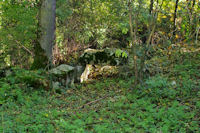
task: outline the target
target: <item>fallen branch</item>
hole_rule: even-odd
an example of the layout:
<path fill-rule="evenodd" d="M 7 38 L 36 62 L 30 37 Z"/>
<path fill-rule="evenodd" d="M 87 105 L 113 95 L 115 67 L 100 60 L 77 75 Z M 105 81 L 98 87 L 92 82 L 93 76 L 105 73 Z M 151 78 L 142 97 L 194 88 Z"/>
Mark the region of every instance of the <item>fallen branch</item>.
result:
<path fill-rule="evenodd" d="M 30 54 L 32 55 L 30 56 L 34 56 L 34 53 L 32 52 L 27 48 L 23 45 L 17 41 L 15 42 L 21 46 L 19 47 L 21 47 Z"/>
<path fill-rule="evenodd" d="M 89 102 L 79 107 L 78 109 L 80 109 L 87 105 L 89 105 L 97 102 L 103 99 L 109 97 L 107 96 L 109 95 L 105 96 L 96 100 Z"/>

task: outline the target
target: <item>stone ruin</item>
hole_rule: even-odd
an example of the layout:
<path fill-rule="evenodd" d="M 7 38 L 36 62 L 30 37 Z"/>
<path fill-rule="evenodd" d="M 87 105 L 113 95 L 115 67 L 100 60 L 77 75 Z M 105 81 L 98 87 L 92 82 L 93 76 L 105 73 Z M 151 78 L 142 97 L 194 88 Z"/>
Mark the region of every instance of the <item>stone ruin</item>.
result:
<path fill-rule="evenodd" d="M 73 87 L 73 86 L 75 82 L 79 82 L 81 83 L 90 81 L 94 78 L 99 77 L 103 77 L 117 74 L 118 72 L 117 66 L 126 64 L 128 61 L 128 53 L 124 51 L 121 50 L 120 52 L 116 53 L 118 49 L 105 48 L 107 49 L 96 50 L 98 49 L 86 49 L 82 55 L 80 56 L 78 62 L 81 64 L 76 66 L 65 65 L 67 64 L 62 64 L 59 66 L 50 70 L 49 73 L 53 75 L 54 79 L 53 86 L 55 88 L 59 88 L 59 86 L 65 86 L 66 88 Z M 126 56 L 123 56 L 124 52 Z"/>

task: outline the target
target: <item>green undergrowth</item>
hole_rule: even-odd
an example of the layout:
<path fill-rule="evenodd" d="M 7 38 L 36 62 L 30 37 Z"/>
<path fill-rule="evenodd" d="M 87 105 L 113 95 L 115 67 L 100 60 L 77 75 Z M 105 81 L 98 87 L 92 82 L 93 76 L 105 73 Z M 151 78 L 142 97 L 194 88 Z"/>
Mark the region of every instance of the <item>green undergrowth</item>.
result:
<path fill-rule="evenodd" d="M 163 75 L 157 75 L 145 80 L 141 86 L 135 87 L 133 85 L 133 79 L 121 79 L 117 78 L 103 79 L 99 81 L 95 81 L 89 84 L 76 84 L 76 88 L 66 90 L 61 93 L 57 93 L 44 89 L 46 84 L 44 73 L 40 71 L 33 71 L 17 70 L 16 74 L 0 79 L 0 96 L 1 100 L 0 113 L 0 132 L 8 133 L 21 132 L 42 133 L 46 132 L 51 133 L 51 132 L 84 133 L 96 132 L 97 133 L 112 133 L 137 132 L 141 133 L 146 132 L 150 132 L 154 133 L 161 132 L 165 133 L 172 132 L 199 132 L 200 113 L 200 82 L 199 78 L 191 78 L 190 76 L 182 77 L 180 73 L 177 79 Z"/>

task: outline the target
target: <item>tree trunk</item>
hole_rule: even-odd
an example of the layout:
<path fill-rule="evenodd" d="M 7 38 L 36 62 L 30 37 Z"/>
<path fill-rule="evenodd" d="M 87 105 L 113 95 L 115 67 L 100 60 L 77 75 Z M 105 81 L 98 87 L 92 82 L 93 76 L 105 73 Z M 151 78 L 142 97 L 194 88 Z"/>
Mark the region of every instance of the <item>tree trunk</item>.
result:
<path fill-rule="evenodd" d="M 133 25 L 132 20 L 132 10 L 131 3 L 132 5 L 132 0 L 130 0 L 128 4 L 129 8 L 129 19 L 130 31 L 130 35 L 132 43 L 133 52 L 134 66 L 135 80 L 134 85 L 137 85 L 138 83 L 138 75 L 137 62 L 136 47 L 136 43 L 135 43 L 137 38 L 136 35 L 137 30 L 137 26 L 136 17 L 133 19 L 135 20 L 134 23 L 136 24 L 136 28 L 135 28 L 133 33 L 133 28 L 132 23 Z"/>
<path fill-rule="evenodd" d="M 174 16 L 173 23 L 174 23 L 173 30 L 173 35 L 177 34 L 176 33 L 176 21 L 177 15 L 177 11 L 179 0 L 176 0 L 176 3 L 174 12 Z"/>
<path fill-rule="evenodd" d="M 35 52 L 34 62 L 32 66 L 32 69 L 37 69 L 46 67 L 48 64 L 48 62 L 52 63 L 52 51 L 54 43 L 55 37 L 55 20 L 56 0 L 41 0 L 39 4 L 40 8 L 39 14 L 38 17 L 38 27 L 39 25 L 38 34 L 38 40 L 35 41 Z"/>
<path fill-rule="evenodd" d="M 152 13 L 154 0 L 150 0 L 150 4 L 149 13 L 150 15 Z"/>
<path fill-rule="evenodd" d="M 199 18 L 195 15 L 197 14 L 192 12 L 194 12 L 194 7 L 196 3 L 196 0 L 193 0 L 192 7 L 191 5 L 190 12 L 191 18 L 190 22 L 191 32 L 192 35 L 191 36 L 192 39 L 195 35 L 196 25 L 198 24 L 195 23 L 196 19 L 197 19 Z"/>

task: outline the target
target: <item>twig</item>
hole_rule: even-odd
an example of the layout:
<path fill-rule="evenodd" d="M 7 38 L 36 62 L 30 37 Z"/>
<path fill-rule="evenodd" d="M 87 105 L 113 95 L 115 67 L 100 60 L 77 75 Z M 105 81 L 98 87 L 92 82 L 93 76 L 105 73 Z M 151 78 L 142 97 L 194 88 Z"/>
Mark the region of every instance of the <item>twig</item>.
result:
<path fill-rule="evenodd" d="M 198 41 L 198 36 L 200 28 L 200 27 L 197 27 L 196 39 L 195 43 L 196 41 L 196 45 Z"/>
<path fill-rule="evenodd" d="M 105 96 L 96 100 L 89 102 L 77 108 L 78 109 L 80 109 L 87 105 L 89 105 L 97 102 L 107 97 L 109 97 L 107 96 L 109 95 Z"/>
<path fill-rule="evenodd" d="M 23 45 L 17 41 L 15 42 L 20 45 L 24 50 L 31 54 L 31 56 L 34 56 L 34 53 L 32 52 L 27 48 Z"/>
<path fill-rule="evenodd" d="M 85 124 L 88 126 L 90 126 L 96 124 L 105 123 L 101 121 L 98 122 L 96 122 Z"/>

